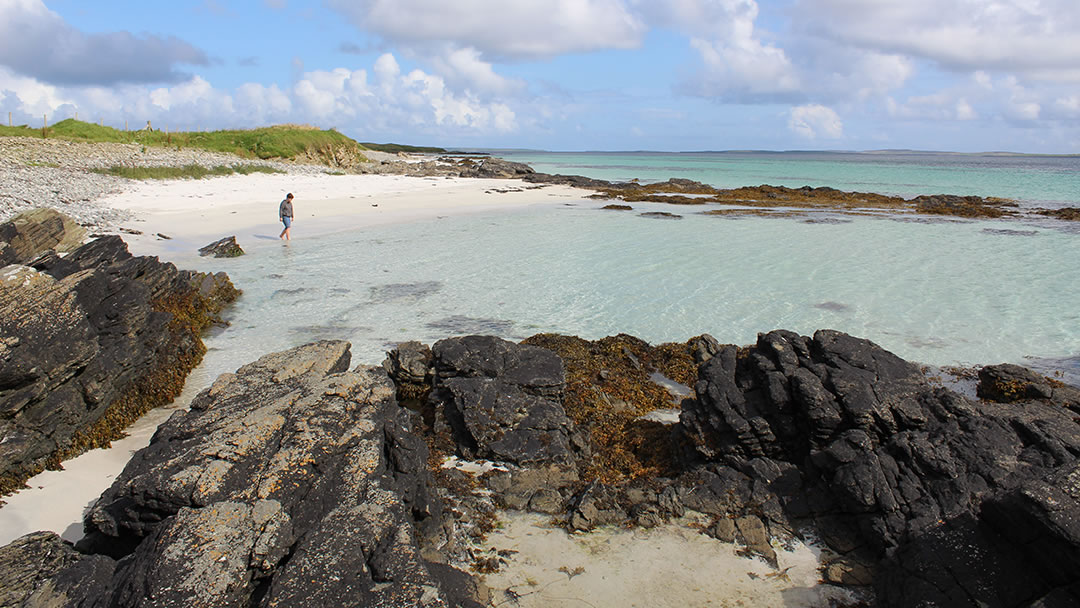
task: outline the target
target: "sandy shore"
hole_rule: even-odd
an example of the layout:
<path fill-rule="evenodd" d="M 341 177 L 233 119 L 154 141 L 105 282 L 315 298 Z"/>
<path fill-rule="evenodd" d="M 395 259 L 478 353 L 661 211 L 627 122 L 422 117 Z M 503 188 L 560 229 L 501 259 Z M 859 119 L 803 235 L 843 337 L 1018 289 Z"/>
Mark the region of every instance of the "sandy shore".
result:
<path fill-rule="evenodd" d="M 112 208 L 133 211 L 134 217 L 120 226 L 143 234 L 122 234 L 134 254 L 168 257 L 183 252 L 188 253 L 219 238 L 235 235 L 244 249 L 277 241 L 282 228 L 277 216 L 279 202 L 290 192 L 295 195 L 292 238 L 299 239 L 363 227 L 451 215 L 565 202 L 582 198 L 588 192 L 564 186 L 539 186 L 516 180 L 503 180 L 435 177 L 428 178 L 387 175 L 301 175 L 255 174 L 199 180 L 187 180 L 140 183 L 124 193 L 106 197 L 100 202 Z"/>

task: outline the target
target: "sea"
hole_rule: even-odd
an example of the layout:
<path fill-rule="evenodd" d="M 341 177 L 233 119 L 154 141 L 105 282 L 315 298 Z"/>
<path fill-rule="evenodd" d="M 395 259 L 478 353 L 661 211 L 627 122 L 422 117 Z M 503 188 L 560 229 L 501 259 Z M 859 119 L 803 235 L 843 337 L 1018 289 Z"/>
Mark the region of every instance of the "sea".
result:
<path fill-rule="evenodd" d="M 1080 383 L 1080 225 L 1056 220 L 970 220 L 905 216 L 865 217 L 823 213 L 785 218 L 707 216 L 700 213 L 710 207 L 637 203 L 633 212 L 608 211 L 584 196 L 525 209 L 449 217 L 296 240 L 289 246 L 257 244 L 256 254 L 230 260 L 176 260 L 183 267 L 226 271 L 245 294 L 229 314 L 230 326 L 209 337 L 207 361 L 193 382 L 205 382 L 262 354 L 320 339 L 351 340 L 355 362 L 378 364 L 399 341 L 416 340 L 429 344 L 448 336 L 481 333 L 517 340 L 546 331 L 592 339 L 625 332 L 655 344 L 709 334 L 724 343 L 749 344 L 762 332 L 783 328 L 807 335 L 826 327 L 872 340 L 904 358 L 933 366 L 970 366 L 1016 362 Z M 905 196 L 940 193 L 1005 197 L 1028 207 L 1080 207 L 1080 157 L 911 153 L 570 153 L 499 151 L 499 155 L 542 171 L 617 180 L 659 181 L 678 176 L 722 187 L 750 185 L 822 186 Z M 666 210 L 681 219 L 653 219 L 639 213 Z"/>
<path fill-rule="evenodd" d="M 244 244 L 249 254 L 232 260 L 178 255 L 169 260 L 184 268 L 227 273 L 244 294 L 226 314 L 228 324 L 209 333 L 204 363 L 192 373 L 179 406 L 218 376 L 266 354 L 320 339 L 350 340 L 355 364 L 379 365 L 396 344 L 414 339 L 428 344 L 454 335 L 491 334 L 515 341 L 545 331 L 592 339 L 626 332 L 656 345 L 708 333 L 724 344 L 749 345 L 763 332 L 785 328 L 807 336 L 826 327 L 868 339 L 902 357 L 929 367 L 1018 363 L 1080 386 L 1080 224 L 1048 219 L 988 220 L 916 217 L 909 214 L 854 216 L 823 212 L 771 218 L 703 215 L 710 206 L 633 203 L 634 211 L 611 211 L 583 195 L 530 207 L 376 226 L 279 243 L 276 239 Z M 727 188 L 748 185 L 821 186 L 904 196 L 941 193 L 1011 198 L 1024 207 L 1080 207 L 1080 157 L 911 153 L 737 152 L 701 153 L 569 153 L 498 151 L 498 155 L 545 172 L 647 182 L 678 177 Z M 57 499 L 13 496 L 30 506 L 0 509 L 0 529 L 14 535 L 50 525 L 77 539 L 79 513 L 102 489 L 88 486 L 79 495 L 56 482 L 33 482 L 65 495 L 75 509 L 53 525 L 39 522 L 31 515 Z M 123 450 L 139 449 L 167 413 L 154 412 Z M 642 216 L 647 211 L 667 211 L 677 220 Z M 64 465 L 76 472 L 79 459 Z"/>

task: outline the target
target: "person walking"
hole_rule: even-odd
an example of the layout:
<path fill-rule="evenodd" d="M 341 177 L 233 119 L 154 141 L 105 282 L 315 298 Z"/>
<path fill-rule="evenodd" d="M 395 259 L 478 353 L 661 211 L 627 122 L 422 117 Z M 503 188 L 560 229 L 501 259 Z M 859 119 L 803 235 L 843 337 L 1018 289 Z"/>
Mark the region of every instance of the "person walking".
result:
<path fill-rule="evenodd" d="M 292 202 L 294 197 L 292 193 L 288 193 L 285 199 L 279 204 L 279 218 L 285 227 L 279 236 L 280 239 L 291 240 L 290 230 L 293 217 L 293 207 Z"/>

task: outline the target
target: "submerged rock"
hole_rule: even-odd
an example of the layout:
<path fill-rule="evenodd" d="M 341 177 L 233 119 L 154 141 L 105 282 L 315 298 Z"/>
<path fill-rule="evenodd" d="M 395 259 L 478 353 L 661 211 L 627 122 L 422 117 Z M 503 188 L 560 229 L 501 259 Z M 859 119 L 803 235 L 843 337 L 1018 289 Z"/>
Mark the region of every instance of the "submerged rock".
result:
<path fill-rule="evenodd" d="M 206 352 L 199 336 L 239 293 L 223 273 L 215 275 L 184 271 L 154 258 L 131 256 L 121 238 L 112 235 L 89 242 L 62 258 L 52 253 L 37 257 L 33 267 L 13 265 L 0 269 L 0 437 L 0 494 L 19 488 L 26 478 L 67 458 L 120 437 L 125 427 L 151 408 L 167 403 L 180 393 L 185 377 Z"/>

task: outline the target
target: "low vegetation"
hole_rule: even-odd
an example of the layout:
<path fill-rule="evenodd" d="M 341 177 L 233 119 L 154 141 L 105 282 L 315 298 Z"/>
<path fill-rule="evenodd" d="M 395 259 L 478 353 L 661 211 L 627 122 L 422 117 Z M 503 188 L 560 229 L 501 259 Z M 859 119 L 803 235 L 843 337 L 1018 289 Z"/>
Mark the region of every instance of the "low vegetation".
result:
<path fill-rule="evenodd" d="M 271 174 L 284 172 L 273 168 L 259 165 L 247 165 L 206 167 L 199 165 L 192 164 L 181 167 L 133 167 L 116 165 L 103 169 L 94 169 L 97 173 L 132 179 L 179 179 L 183 178 L 198 179 L 236 174 L 248 175 L 254 173 L 266 173 Z"/>
<path fill-rule="evenodd" d="M 164 147 L 191 148 L 233 154 L 245 158 L 292 160 L 314 162 L 336 167 L 346 167 L 369 161 L 363 154 L 364 149 L 374 149 L 394 152 L 440 150 L 390 144 L 374 145 L 369 148 L 334 130 L 324 130 L 304 125 L 281 125 L 254 129 L 183 132 L 170 132 L 160 129 L 123 130 L 70 119 L 66 119 L 46 128 L 37 128 L 24 125 L 14 127 L 0 126 L 0 136 L 22 136 L 82 142 L 138 144 L 147 147 Z"/>

